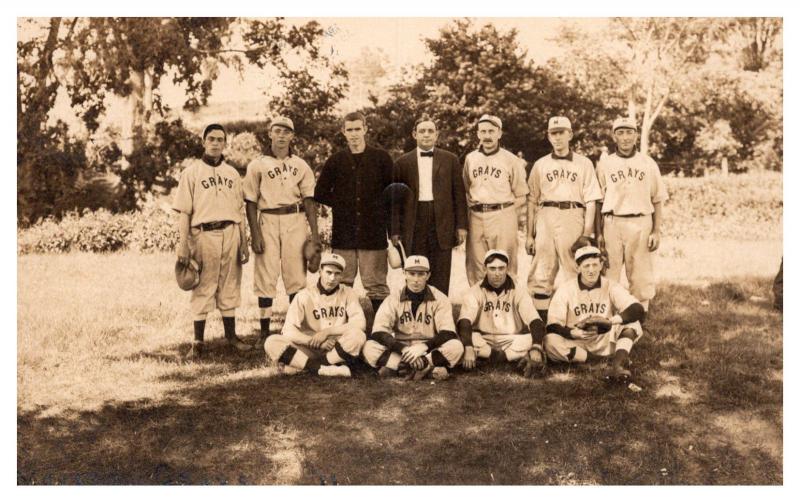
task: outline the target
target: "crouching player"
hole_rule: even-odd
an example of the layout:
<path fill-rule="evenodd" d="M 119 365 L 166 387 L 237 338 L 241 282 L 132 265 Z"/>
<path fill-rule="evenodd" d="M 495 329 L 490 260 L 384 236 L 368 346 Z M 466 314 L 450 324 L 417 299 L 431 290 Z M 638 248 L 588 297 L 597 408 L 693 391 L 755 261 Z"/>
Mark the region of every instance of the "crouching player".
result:
<path fill-rule="evenodd" d="M 414 380 L 420 380 L 430 373 L 434 379 L 444 379 L 449 376 L 447 368 L 453 368 L 463 355 L 464 349 L 455 332 L 451 304 L 446 296 L 436 288 L 426 285 L 430 275 L 429 260 L 423 256 L 411 256 L 406 259 L 404 269 L 406 285 L 401 291 L 392 292 L 382 303 L 376 314 L 371 337 L 364 346 L 363 353 L 364 360 L 374 368 L 378 368 L 380 377 L 396 376 L 399 370 L 407 371 Z"/>
<path fill-rule="evenodd" d="M 553 296 L 548 312 L 547 334 L 544 339 L 544 346 L 548 359 L 571 363 L 582 363 L 613 355 L 611 372 L 607 375 L 612 379 L 624 381 L 630 378 L 631 372 L 624 368 L 633 345 L 642 335 L 642 329 L 639 321 L 643 318 L 644 308 L 623 286 L 602 276 L 603 266 L 600 249 L 589 244 L 576 250 L 575 257 L 578 267 L 578 276 L 563 283 Z"/>
<path fill-rule="evenodd" d="M 281 334 L 267 338 L 265 348 L 267 355 L 281 366 L 286 366 L 287 374 L 303 370 L 323 376 L 351 376 L 349 364 L 357 359 L 366 340 L 365 330 L 366 320 L 357 295 L 351 288 L 340 283 L 346 261 L 339 255 L 327 253 L 321 258 L 319 282 L 313 287 L 300 290 L 291 302 Z"/>
<path fill-rule="evenodd" d="M 486 271 L 483 281 L 473 285 L 464 296 L 457 326 L 460 338 L 465 348 L 462 364 L 465 369 L 475 368 L 477 358 L 488 359 L 492 362 L 519 361 L 524 368 L 524 376 L 529 376 L 536 369 L 541 369 L 544 364 L 544 351 L 542 343 L 545 332 L 544 325 L 535 308 L 531 297 L 524 288 L 517 288 L 514 279 L 508 275 L 509 257 L 505 251 L 494 249 L 487 251 L 483 261 Z M 524 333 L 526 326 L 531 332 Z"/>

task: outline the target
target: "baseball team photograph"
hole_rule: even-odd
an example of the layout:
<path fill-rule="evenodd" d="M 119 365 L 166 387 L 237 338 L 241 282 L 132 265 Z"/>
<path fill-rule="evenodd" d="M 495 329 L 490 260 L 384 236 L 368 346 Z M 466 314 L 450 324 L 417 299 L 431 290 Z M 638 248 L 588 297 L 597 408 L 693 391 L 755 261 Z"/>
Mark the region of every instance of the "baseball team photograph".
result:
<path fill-rule="evenodd" d="M 16 489 L 38 485 L 274 485 L 772 486 L 783 500 L 792 481 L 784 467 L 783 312 L 783 17 L 378 17 L 17 17 Z"/>

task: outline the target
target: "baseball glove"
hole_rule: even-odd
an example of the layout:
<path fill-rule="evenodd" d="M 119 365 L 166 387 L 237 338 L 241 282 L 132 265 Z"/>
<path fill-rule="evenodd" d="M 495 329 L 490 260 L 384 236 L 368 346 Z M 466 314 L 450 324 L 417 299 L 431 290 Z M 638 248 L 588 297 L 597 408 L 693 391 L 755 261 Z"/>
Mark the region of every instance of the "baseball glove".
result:
<path fill-rule="evenodd" d="M 591 316 L 591 317 L 584 319 L 577 323 L 577 327 L 586 331 L 593 331 L 599 334 L 603 334 L 609 331 L 612 326 L 610 319 L 602 316 Z"/>
<path fill-rule="evenodd" d="M 200 283 L 200 267 L 197 261 L 191 259 L 187 265 L 182 265 L 180 261 L 176 261 L 175 268 L 175 275 L 177 283 L 182 290 L 188 291 L 193 289 Z"/>

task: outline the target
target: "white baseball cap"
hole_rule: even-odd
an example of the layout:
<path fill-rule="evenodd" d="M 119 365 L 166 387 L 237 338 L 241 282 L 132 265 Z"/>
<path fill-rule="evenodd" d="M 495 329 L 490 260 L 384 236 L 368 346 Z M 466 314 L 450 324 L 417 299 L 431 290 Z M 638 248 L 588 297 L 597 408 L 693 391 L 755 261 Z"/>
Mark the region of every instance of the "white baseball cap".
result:
<path fill-rule="evenodd" d="M 424 256 L 417 255 L 413 255 L 406 258 L 404 270 L 409 271 L 423 271 L 427 272 L 430 271 L 430 267 L 428 259 Z"/>
<path fill-rule="evenodd" d="M 483 122 L 487 122 L 492 124 L 502 130 L 502 123 L 501 119 L 495 116 L 487 114 L 483 114 L 478 121 L 478 125 Z"/>
<path fill-rule="evenodd" d="M 548 124 L 548 132 L 562 130 L 572 130 L 571 123 L 567 117 L 561 116 L 550 117 Z"/>
<path fill-rule="evenodd" d="M 507 265 L 509 262 L 509 257 L 507 253 L 503 250 L 497 249 L 490 249 L 485 255 L 483 261 L 484 265 L 488 263 L 492 257 L 498 257 L 502 259 Z"/>
<path fill-rule="evenodd" d="M 580 262 L 583 258 L 588 257 L 595 256 L 600 257 L 601 253 L 600 249 L 594 246 L 585 246 L 576 250 L 575 254 L 575 258 L 576 262 Z"/>
<path fill-rule="evenodd" d="M 612 132 L 614 132 L 618 129 L 626 128 L 630 129 L 637 130 L 637 128 L 635 120 L 627 117 L 621 117 L 614 120 L 612 127 Z"/>
<path fill-rule="evenodd" d="M 277 116 L 271 121 L 270 128 L 274 126 L 280 126 L 285 127 L 289 129 L 294 132 L 294 128 L 293 121 L 289 118 L 285 116 Z"/>
<path fill-rule="evenodd" d="M 343 271 L 346 265 L 345 259 L 341 256 L 337 254 L 331 253 L 324 253 L 320 261 L 320 267 L 327 265 L 331 265 L 339 267 Z"/>

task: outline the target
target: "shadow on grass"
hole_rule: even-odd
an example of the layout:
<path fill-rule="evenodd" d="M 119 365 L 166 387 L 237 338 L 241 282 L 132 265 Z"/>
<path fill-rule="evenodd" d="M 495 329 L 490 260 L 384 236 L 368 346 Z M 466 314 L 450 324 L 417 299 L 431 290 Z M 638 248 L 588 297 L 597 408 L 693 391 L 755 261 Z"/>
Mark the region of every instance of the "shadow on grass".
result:
<path fill-rule="evenodd" d="M 699 289 L 682 286 L 663 286 L 646 325 L 651 334 L 634 348 L 633 369 L 644 390 L 638 394 L 602 383 L 597 366 L 577 371 L 566 366 L 552 369 L 547 379 L 526 380 L 507 369 L 485 369 L 472 374 L 459 372 L 447 382 L 383 381 L 359 370 L 358 381 L 301 376 L 275 378 L 257 375 L 206 385 L 203 377 L 260 368 L 262 359 L 222 350 L 210 360 L 218 364 L 180 365 L 163 379 L 176 382 L 176 389 L 157 401 L 111 402 L 96 412 L 67 412 L 49 418 L 34 412 L 18 414 L 18 484 L 35 484 L 559 484 L 782 484 L 782 380 L 773 377 L 782 370 L 781 315 L 759 304 L 731 297 L 724 285 Z M 160 357 L 189 347 L 184 344 L 135 357 Z M 749 281 L 747 293 L 769 290 L 768 281 Z M 684 394 L 663 392 L 664 388 L 684 389 Z"/>

